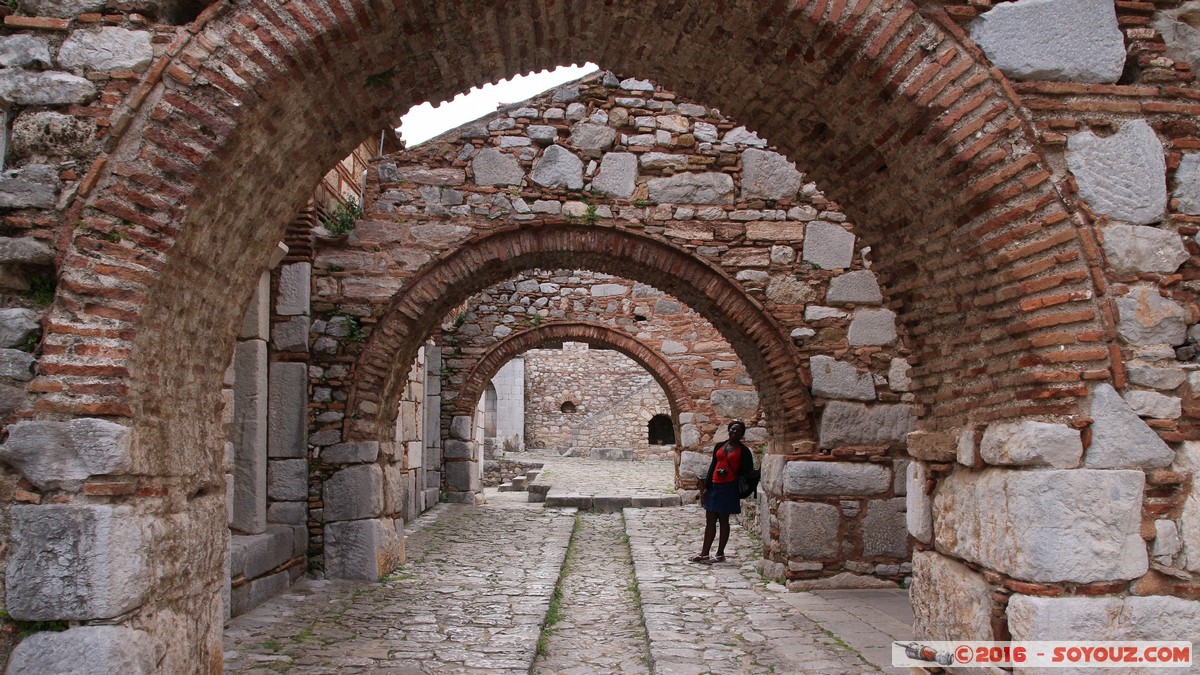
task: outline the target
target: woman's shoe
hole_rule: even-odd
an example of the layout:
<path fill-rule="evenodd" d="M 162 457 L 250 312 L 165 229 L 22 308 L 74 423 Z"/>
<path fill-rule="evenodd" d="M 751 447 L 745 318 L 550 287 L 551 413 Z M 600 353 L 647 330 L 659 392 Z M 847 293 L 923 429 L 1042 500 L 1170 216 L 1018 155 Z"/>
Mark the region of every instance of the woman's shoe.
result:
<path fill-rule="evenodd" d="M 689 562 L 707 564 L 713 561 L 708 555 L 697 555 L 689 559 Z"/>
<path fill-rule="evenodd" d="M 714 563 L 720 563 L 725 561 L 725 557 L 722 553 L 712 557 L 707 562 Z"/>

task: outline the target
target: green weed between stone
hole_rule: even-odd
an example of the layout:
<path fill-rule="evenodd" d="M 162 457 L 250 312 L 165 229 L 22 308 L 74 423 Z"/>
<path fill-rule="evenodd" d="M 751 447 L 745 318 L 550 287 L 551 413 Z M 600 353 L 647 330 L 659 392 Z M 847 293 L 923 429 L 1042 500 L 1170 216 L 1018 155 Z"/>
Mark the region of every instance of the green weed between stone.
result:
<path fill-rule="evenodd" d="M 544 656 L 548 653 L 548 639 L 555 625 L 561 620 L 562 587 L 566 578 L 571 572 L 572 563 L 576 555 L 577 535 L 582 525 L 582 519 L 580 514 L 576 513 L 563 564 L 547 610 L 546 619 L 537 642 L 537 655 Z"/>

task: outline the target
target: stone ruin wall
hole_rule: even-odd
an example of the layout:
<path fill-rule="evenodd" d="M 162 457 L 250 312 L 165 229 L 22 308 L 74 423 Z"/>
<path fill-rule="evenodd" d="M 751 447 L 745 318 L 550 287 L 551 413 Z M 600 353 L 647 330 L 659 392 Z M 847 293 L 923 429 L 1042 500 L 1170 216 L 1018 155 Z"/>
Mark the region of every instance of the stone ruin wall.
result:
<path fill-rule="evenodd" d="M 562 349 L 536 349 L 526 353 L 527 446 L 533 448 L 548 448 L 563 452 L 574 449 L 586 456 L 595 448 L 626 449 L 633 451 L 638 459 L 646 459 L 649 453 L 647 426 L 650 418 L 657 414 L 670 415 L 670 408 L 665 394 L 646 370 L 624 355 L 611 350 L 592 349 L 577 343 L 566 343 Z M 575 407 L 573 412 L 561 412 L 561 406 L 568 401 Z"/>
<path fill-rule="evenodd" d="M 961 448 L 954 435 L 921 435 L 908 449 L 917 459 L 909 468 L 910 495 L 908 524 L 919 545 L 917 582 L 942 589 L 943 608 L 918 602 L 918 629 L 925 634 L 988 637 L 1054 635 L 1050 615 L 1061 619 L 1060 593 L 1104 596 L 1073 600 L 1072 616 L 1097 626 L 1098 634 L 1124 635 L 1103 616 L 1155 603 L 1154 615 L 1185 616 L 1184 602 L 1155 592 L 1196 600 L 1200 542 L 1200 501 L 1196 497 L 1197 383 L 1191 365 L 1196 310 L 1197 148 L 1194 41 L 1176 0 L 1116 3 L 1114 34 L 1122 57 L 1099 73 L 1086 69 L 1026 69 L 1005 64 L 1005 46 L 972 36 L 1012 82 L 1011 96 L 1035 125 L 1033 142 L 1043 149 L 1059 191 L 1080 210 L 1079 235 L 1105 328 L 1120 324 L 1123 298 L 1125 329 L 1114 351 L 1091 329 L 1024 345 L 1056 387 L 1039 380 L 1011 383 L 995 395 L 965 396 L 962 406 L 939 406 L 952 421 L 1017 398 L 1003 413 L 1061 422 L 1082 409 L 1080 446 L 1091 451 L 1108 408 L 1116 408 L 1142 441 L 1164 454 L 1127 415 L 1122 405 L 1136 406 L 1148 427 L 1174 451 L 1174 463 L 1140 462 L 1120 480 L 1146 489 L 1119 493 L 1143 509 L 1112 514 L 1129 552 L 1149 546 L 1148 557 L 1169 570 L 1097 568 L 1116 554 L 1077 545 L 1053 553 L 1078 550 L 1079 560 L 1059 557 L 1040 567 L 1045 549 L 1032 540 L 1007 541 L 1005 532 L 1046 533 L 1048 517 L 1029 507 L 1013 513 L 984 508 L 985 521 L 1005 530 L 968 533 L 949 515 L 972 504 L 952 504 L 953 493 L 1006 494 L 1018 505 L 1040 501 L 1041 490 L 1069 496 L 1070 503 L 1093 499 L 1094 472 L 1059 470 L 1042 458 L 1010 457 L 1007 430 L 969 429 Z M 136 8 L 85 0 L 68 3 L 28 0 L 1 8 L 6 57 L 0 76 L 10 167 L 0 179 L 4 235 L 17 243 L 6 247 L 5 264 L 46 269 L 62 262 L 47 255 L 61 238 L 120 260 L 124 248 L 135 261 L 147 239 L 142 224 L 157 225 L 133 204 L 111 198 L 79 228 L 73 195 L 87 195 L 98 183 L 111 150 L 149 90 L 169 70 L 173 94 L 190 85 L 195 61 L 184 67 L 173 57 L 172 42 L 189 32 L 181 26 L 196 18 L 172 2 L 141 2 Z M 104 429 L 127 421 L 120 368 L 125 337 L 111 337 L 113 348 L 78 340 L 50 321 L 36 327 L 30 315 L 11 314 L 4 321 L 21 335 L 11 350 L 45 327 L 47 336 L 30 355 L 4 352 L 6 384 L 28 395 L 12 407 L 8 420 L 76 415 L 80 425 Z M 49 503 L 102 517 L 128 502 L 138 509 L 160 489 L 119 471 L 86 482 L 84 494 L 19 463 L 11 426 L 3 482 L 2 540 L 13 543 L 10 526 L 36 540 L 36 527 L 10 513 Z M 1136 187 L 1133 203 L 1168 192 L 1166 216 L 1150 225 L 1136 223 L 1142 217 L 1105 203 L 1105 180 L 1138 162 L 1147 157 L 1152 188 Z M 1135 153 L 1103 148 L 1093 179 L 1066 166 L 1071 142 L 1086 146 L 1090 131 L 1119 133 L 1129 125 Z M 916 5 L 943 12 L 970 32 L 980 17 L 998 16 L 1019 3 L 957 0 Z M 895 244 L 912 252 L 904 261 L 920 271 L 919 257 L 952 255 L 899 232 Z M 962 341 L 944 346 L 965 365 L 1003 356 L 970 349 L 979 339 L 968 331 Z M 1045 568 L 1090 560 L 1082 587 L 1047 573 Z M 1074 23 L 1070 43 L 1107 45 L 1112 41 L 1085 21 Z M 915 389 L 955 371 L 913 360 Z M 150 131 L 189 167 L 208 151 L 172 144 L 157 126 Z M 112 292 L 105 312 L 119 322 L 138 304 L 122 292 Z M 87 293 L 76 268 L 60 268 L 58 283 L 66 295 Z M 1039 294 L 1041 273 L 1031 268 L 1003 283 L 1025 284 L 1020 294 Z M 1075 520 L 1055 521 L 1063 538 L 1075 537 L 1095 519 L 1075 512 Z M 1018 21 L 1019 33 L 1034 36 L 1051 23 L 1032 15 Z M 194 646 L 206 640 L 163 629 L 154 638 Z M 890 293 L 913 293 L 902 273 L 882 278 Z M 19 574 L 7 602 L 11 611 L 31 591 Z M 1001 595 L 980 612 L 969 612 L 960 599 Z M 113 272 L 116 289 L 140 273 L 129 267 Z M 5 547 L 3 562 L 24 561 L 25 548 Z M 1020 480 L 1053 473 L 1049 482 L 1025 490 Z M 83 621 L 102 618 L 87 600 L 77 612 Z M 1027 309 L 1041 317 L 1060 317 L 1031 298 Z M 1163 317 L 1142 335 L 1135 315 Z M 153 624 L 162 608 L 156 601 L 138 617 Z M 6 296 L 5 309 L 42 309 Z M 941 338 L 912 335 L 916 351 Z M 986 149 L 996 130 L 986 129 L 974 151 Z M 55 616 L 77 611 L 73 601 L 49 598 L 64 605 Z M 1038 471 L 1007 471 L 1003 468 L 1031 461 Z M 1148 142 L 1137 121 L 1144 119 L 1159 145 Z M 1048 404 L 1035 398 L 1048 390 L 1064 397 Z M 1167 268 L 1182 248 L 1189 258 L 1168 272 Z M 1014 549 L 1023 553 L 1018 565 L 1000 555 Z M 1058 361 L 1046 355 L 1059 346 L 1071 348 Z M 934 552 L 933 541 L 951 541 L 963 543 Z M 179 663 L 180 650 L 172 646 L 165 664 Z M 1123 404 L 1095 381 L 1111 382 Z M 198 558 L 180 566 L 208 570 Z M 992 538 L 1006 544 L 996 549 L 979 543 Z M 91 563 L 76 561 L 73 571 L 94 569 Z M 183 111 L 174 122 L 196 127 Z M 1188 581 L 1174 575 L 1180 568 L 1194 575 Z M 919 324 L 923 317 L 904 316 L 906 324 Z M 121 449 L 119 429 L 108 437 Z M 163 518 L 146 507 L 146 518 Z M 1165 238 L 1167 254 L 1156 254 Z"/>

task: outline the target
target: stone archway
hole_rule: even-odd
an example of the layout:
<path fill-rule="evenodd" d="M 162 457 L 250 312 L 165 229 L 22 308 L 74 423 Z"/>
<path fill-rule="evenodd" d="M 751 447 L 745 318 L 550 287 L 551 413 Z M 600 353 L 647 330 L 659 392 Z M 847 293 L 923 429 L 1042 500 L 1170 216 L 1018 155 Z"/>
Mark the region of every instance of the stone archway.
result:
<path fill-rule="evenodd" d="M 1106 353 L 1053 341 L 1064 326 L 1112 342 L 1088 270 L 1098 265 L 1094 250 L 1082 246 L 1009 88 L 936 8 L 923 12 L 912 2 L 794 3 L 671 4 L 613 3 L 599 16 L 584 3 L 507 3 L 502 9 L 309 0 L 284 4 L 223 2 L 212 5 L 139 82 L 112 120 L 104 154 L 91 165 L 60 225 L 61 287 L 47 326 L 35 414 L 50 418 L 103 416 L 132 428 L 132 437 L 112 432 L 118 478 L 128 478 L 128 488 L 91 488 L 101 503 L 25 505 L 14 525 L 18 561 L 10 567 L 9 598 L 38 597 L 44 606 L 25 618 L 92 621 L 126 614 L 161 647 L 160 668 L 181 672 L 219 664 L 222 503 L 214 420 L 196 419 L 196 410 L 214 410 L 239 308 L 227 299 L 247 296 L 286 222 L 320 173 L 407 103 L 443 97 L 477 83 L 571 59 L 592 59 L 624 71 L 646 73 L 679 91 L 704 96 L 773 139 L 865 223 L 864 236 L 892 262 L 880 270 L 890 299 L 917 340 L 930 427 L 950 431 L 963 421 L 1074 414 L 1088 391 L 1063 363 L 1091 363 L 1098 379 L 1111 379 Z M 41 576 L 34 542 L 50 523 L 92 553 L 100 540 L 129 555 L 132 570 L 155 569 L 155 577 L 106 575 L 108 556 L 60 558 Z M 1034 317 L 1019 320 L 1022 299 L 1046 289 L 1051 278 L 1065 300 L 1034 305 Z M 89 579 L 89 584 L 59 590 L 42 583 L 45 578 Z M 727 47 L 726 58 L 712 59 L 713 43 Z M 121 645 L 125 635 L 111 631 L 110 644 Z M 691 27 L 686 40 L 675 32 L 679 24 Z"/>

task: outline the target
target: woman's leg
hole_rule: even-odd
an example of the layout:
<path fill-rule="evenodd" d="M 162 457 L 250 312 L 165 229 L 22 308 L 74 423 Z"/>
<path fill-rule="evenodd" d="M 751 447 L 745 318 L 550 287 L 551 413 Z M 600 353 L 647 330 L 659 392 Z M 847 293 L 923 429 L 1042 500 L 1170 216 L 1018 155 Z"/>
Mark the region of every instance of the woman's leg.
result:
<path fill-rule="evenodd" d="M 716 553 L 718 557 L 723 557 L 730 534 L 730 523 L 729 525 L 730 514 L 723 514 L 719 514 L 720 532 L 720 536 Z M 711 537 L 708 541 L 711 541 Z"/>
<path fill-rule="evenodd" d="M 712 511 L 706 511 L 706 524 L 704 532 L 703 542 L 701 556 L 708 556 L 710 552 L 713 541 L 716 534 L 716 529 L 718 514 Z"/>

